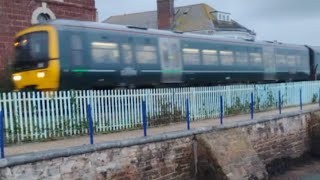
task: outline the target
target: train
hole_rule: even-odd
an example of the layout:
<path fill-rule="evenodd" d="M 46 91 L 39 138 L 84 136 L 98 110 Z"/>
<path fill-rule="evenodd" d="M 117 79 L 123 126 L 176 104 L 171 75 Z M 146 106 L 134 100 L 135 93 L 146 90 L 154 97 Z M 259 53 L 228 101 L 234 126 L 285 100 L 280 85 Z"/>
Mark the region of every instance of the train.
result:
<path fill-rule="evenodd" d="M 151 29 L 141 27 L 117 25 L 95 22 L 90 22 L 75 20 L 60 19 L 32 26 L 16 33 L 14 45 L 15 59 L 12 65 L 12 79 L 15 91 L 24 91 L 28 90 L 44 91 L 75 90 L 130 88 L 181 87 L 210 86 L 240 83 L 268 83 L 317 80 L 320 75 L 318 68 L 320 61 L 320 48 L 306 45 L 299 45 L 270 41 L 256 41 L 216 38 L 209 35 L 205 35 L 172 31 Z"/>

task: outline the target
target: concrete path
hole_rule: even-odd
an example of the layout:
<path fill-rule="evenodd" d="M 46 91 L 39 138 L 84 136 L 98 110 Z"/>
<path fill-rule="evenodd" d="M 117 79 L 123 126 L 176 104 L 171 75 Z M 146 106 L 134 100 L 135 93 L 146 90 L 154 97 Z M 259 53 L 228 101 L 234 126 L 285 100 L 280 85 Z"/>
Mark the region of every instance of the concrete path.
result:
<path fill-rule="evenodd" d="M 78 146 L 84 145 L 89 143 L 89 136 L 82 136 L 80 137 L 75 137 L 66 139 L 47 142 L 32 143 L 17 145 L 13 145 L 5 148 L 5 156 L 10 156 L 34 152 L 44 151 L 54 149 L 61 149 L 69 147 Z M 143 137 L 143 129 L 140 130 L 128 131 L 103 135 L 94 135 L 94 143 L 128 139 L 132 138 Z M 186 130 L 186 123 L 178 123 L 162 127 L 152 128 L 148 128 L 148 136 L 169 132 Z M 191 122 L 191 128 L 207 127 L 220 125 L 220 119 L 210 119 L 206 120 Z M 224 118 L 224 124 L 238 123 L 237 122 L 250 120 L 250 114 L 245 115 L 241 115 L 229 117 Z M 272 111 L 257 113 L 254 115 L 254 119 L 257 119 L 265 117 L 275 116 L 279 114 L 279 110 L 274 110 Z M 282 114 L 290 112 L 299 112 L 301 107 L 290 107 L 282 110 Z M 302 106 L 304 110 L 314 109 L 320 106 L 317 104 L 316 104 Z"/>

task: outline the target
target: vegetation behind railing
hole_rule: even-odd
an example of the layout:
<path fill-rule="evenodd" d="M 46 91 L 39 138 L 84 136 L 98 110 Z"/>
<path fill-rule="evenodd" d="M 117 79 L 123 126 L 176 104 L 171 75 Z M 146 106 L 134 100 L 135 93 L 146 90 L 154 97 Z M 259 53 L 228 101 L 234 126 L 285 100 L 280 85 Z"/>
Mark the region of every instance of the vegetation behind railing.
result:
<path fill-rule="evenodd" d="M 208 87 L 186 88 L 151 89 L 137 90 L 115 90 L 93 91 L 64 91 L 48 93 L 36 92 L 10 93 L 4 93 L 0 94 L 0 107 L 4 111 L 5 129 L 5 135 L 6 143 L 11 143 L 47 140 L 87 134 L 88 132 L 87 113 L 86 108 L 89 103 L 92 107 L 93 127 L 96 133 L 109 133 L 119 131 L 135 129 L 142 127 L 142 117 L 141 104 L 142 100 L 146 100 L 147 114 L 147 122 L 149 127 L 168 125 L 186 120 L 186 97 L 189 101 L 190 117 L 191 121 L 195 121 L 207 119 L 218 118 L 220 110 L 220 96 L 223 96 L 223 107 L 224 115 L 228 116 L 240 114 L 248 114 L 250 111 L 250 101 L 251 93 L 254 93 L 254 106 L 255 112 L 264 111 L 277 108 L 279 103 L 278 98 L 280 90 L 283 107 L 296 106 L 300 104 L 300 88 L 302 91 L 302 96 L 303 104 L 314 103 L 318 101 L 319 96 L 320 81 L 311 81 L 309 82 L 281 83 L 277 84 L 239 85 Z"/>

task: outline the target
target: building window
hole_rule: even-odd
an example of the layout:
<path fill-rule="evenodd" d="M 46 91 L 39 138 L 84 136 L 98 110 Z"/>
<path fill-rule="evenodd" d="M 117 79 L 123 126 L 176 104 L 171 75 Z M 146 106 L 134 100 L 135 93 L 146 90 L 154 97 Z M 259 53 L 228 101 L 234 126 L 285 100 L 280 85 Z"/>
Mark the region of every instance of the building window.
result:
<path fill-rule="evenodd" d="M 215 17 L 216 17 L 218 21 L 223 21 L 230 22 L 231 21 L 230 17 L 230 13 L 220 12 L 216 11 L 215 13 Z"/>
<path fill-rule="evenodd" d="M 33 11 L 32 15 L 31 24 L 35 24 L 44 23 L 50 20 L 55 19 L 56 19 L 56 17 L 54 13 L 47 7 L 47 3 L 43 2 L 42 5 L 42 7 L 39 7 Z"/>
<path fill-rule="evenodd" d="M 42 13 L 38 15 L 37 20 L 40 24 L 43 23 L 44 23 L 50 20 L 51 19 L 49 15 L 44 13 Z"/>

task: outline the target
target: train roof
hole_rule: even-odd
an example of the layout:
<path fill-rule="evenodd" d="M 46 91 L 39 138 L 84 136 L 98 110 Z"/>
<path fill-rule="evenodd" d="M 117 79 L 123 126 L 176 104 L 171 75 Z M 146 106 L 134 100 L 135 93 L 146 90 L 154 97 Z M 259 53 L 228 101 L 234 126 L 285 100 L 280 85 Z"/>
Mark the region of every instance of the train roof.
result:
<path fill-rule="evenodd" d="M 66 27 L 87 28 L 90 29 L 102 29 L 114 31 L 119 31 L 145 34 L 163 36 L 173 36 L 181 38 L 190 38 L 202 40 L 211 40 L 222 43 L 226 42 L 231 43 L 251 45 L 256 45 L 273 46 L 286 48 L 294 48 L 304 50 L 307 48 L 303 45 L 290 44 L 278 42 L 270 41 L 252 41 L 242 40 L 223 38 L 213 37 L 209 35 L 196 34 L 194 33 L 177 32 L 166 30 L 151 29 L 138 27 L 111 24 L 95 22 L 75 20 L 58 19 L 56 20 L 51 20 L 45 24 L 51 25 L 57 27 L 61 26 Z M 39 25 L 44 25 L 43 23 Z"/>

